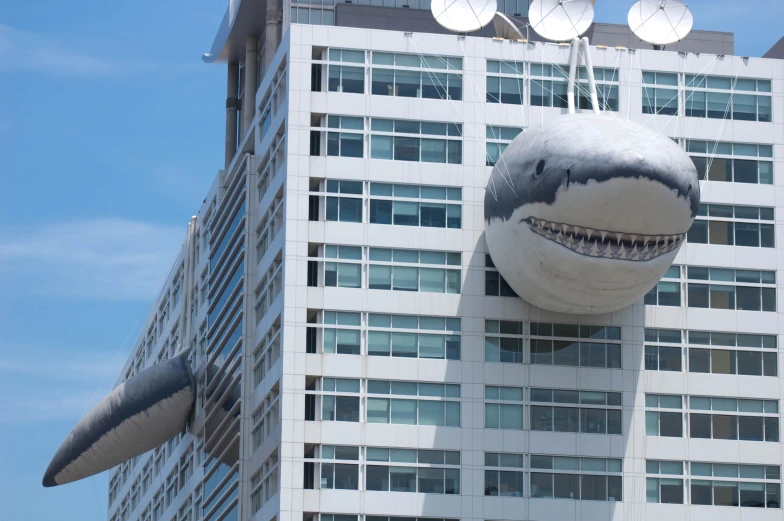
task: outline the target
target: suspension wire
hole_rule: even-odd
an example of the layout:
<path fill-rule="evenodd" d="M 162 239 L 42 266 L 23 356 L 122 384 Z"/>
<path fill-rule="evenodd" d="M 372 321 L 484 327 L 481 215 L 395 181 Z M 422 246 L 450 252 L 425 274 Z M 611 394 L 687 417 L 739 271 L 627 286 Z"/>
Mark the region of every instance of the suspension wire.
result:
<path fill-rule="evenodd" d="M 499 168 L 502 178 L 517 198 L 517 194 L 512 182 L 511 176 L 507 179 L 503 171 Z M 447 92 L 440 80 L 430 70 L 423 68 L 432 80 L 435 80 L 445 93 Z M 495 187 L 493 176 L 491 175 L 488 187 L 492 187 L 490 190 L 493 196 L 497 201 L 497 191 Z M 471 78 L 474 93 L 479 92 L 472 74 L 466 74 L 467 70 L 464 68 L 462 76 Z M 420 60 L 423 60 L 423 55 L 421 49 L 412 35 L 411 40 L 415 47 Z M 451 100 L 450 107 L 455 110 L 458 116 L 464 116 L 456 106 L 456 100 Z M 443 57 L 436 55 L 435 57 L 447 66 L 447 70 L 449 70 L 448 62 Z M 486 160 L 490 156 L 485 149 Z M 485 116 L 487 116 L 487 109 L 484 107 Z M 506 174 L 509 174 L 508 167 L 506 167 Z M 478 135 L 474 141 L 479 142 Z M 463 134 L 465 134 L 465 128 L 463 128 Z M 465 54 L 465 48 L 462 53 Z M 505 158 L 504 165 L 505 166 Z"/>
<path fill-rule="evenodd" d="M 729 112 L 730 112 L 741 64 L 739 63 L 734 76 L 732 86 L 722 120 L 712 152 L 707 165 L 706 178 L 707 176 L 707 171 L 710 171 L 710 168 L 715 157 L 716 151 L 718 147 L 719 140 L 722 136 Z M 706 96 L 706 120 L 707 116 L 707 94 Z"/>
<path fill-rule="evenodd" d="M 705 77 L 712 71 L 714 67 L 718 60 L 718 54 L 696 75 L 694 75 L 694 79 L 691 81 L 693 82 L 701 76 Z M 679 97 L 680 87 L 678 89 L 678 93 L 672 97 L 663 105 L 661 109 L 657 109 L 654 113 L 649 116 L 649 118 L 642 123 L 641 126 L 645 126 L 657 115 L 662 111 L 665 106 L 674 100 Z M 685 101 L 687 104 L 689 100 L 693 95 L 695 91 L 692 90 L 690 94 L 686 97 Z M 645 86 L 644 81 L 642 86 L 646 87 Z M 689 86 L 685 85 L 684 89 Z M 704 70 L 709 69 L 706 71 Z"/>

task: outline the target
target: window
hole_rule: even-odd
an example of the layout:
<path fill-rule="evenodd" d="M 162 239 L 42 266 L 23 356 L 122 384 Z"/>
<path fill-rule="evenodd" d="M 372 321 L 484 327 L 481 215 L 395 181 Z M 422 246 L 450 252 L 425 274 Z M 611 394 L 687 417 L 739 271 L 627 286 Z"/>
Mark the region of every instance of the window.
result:
<path fill-rule="evenodd" d="M 367 423 L 382 423 L 460 427 L 460 385 L 435 383 L 368 380 L 367 417 Z M 383 398 L 370 395 L 393 396 L 392 398 Z M 393 398 L 397 396 L 406 398 Z"/>
<path fill-rule="evenodd" d="M 400 184 L 370 183 L 370 224 L 379 224 L 460 229 L 462 224 L 461 209 L 462 188 L 408 185 Z M 447 203 L 448 201 L 458 201 L 454 204 Z"/>
<path fill-rule="evenodd" d="M 400 449 L 392 449 L 367 447 L 366 491 L 412 492 L 455 495 L 460 495 L 460 452 L 453 451 Z"/>
<path fill-rule="evenodd" d="M 263 213 L 256 228 L 256 234 L 258 238 L 256 242 L 256 253 L 258 262 L 263 262 L 264 255 L 269 251 L 269 247 L 283 227 L 283 198 L 282 196 L 273 200 L 268 210 Z"/>
<path fill-rule="evenodd" d="M 348 463 L 346 462 L 359 460 L 359 447 L 337 446 L 331 446 L 323 445 L 321 448 L 321 459 L 320 488 L 327 489 L 359 490 L 359 465 L 356 463 Z"/>
<path fill-rule="evenodd" d="M 524 389 L 521 387 L 511 387 L 485 386 L 485 428 L 492 429 L 519 430 L 523 430 L 524 407 L 523 403 L 524 399 Z"/>
<path fill-rule="evenodd" d="M 364 67 L 365 57 L 365 52 L 361 50 L 338 49 L 330 48 L 328 51 L 328 58 L 329 62 L 357 63 L 362 66 L 352 66 L 330 63 L 328 66 L 328 90 L 332 92 L 357 93 L 364 93 L 364 83 L 365 71 Z"/>
<path fill-rule="evenodd" d="M 291 23 L 318 25 L 334 25 L 334 10 L 332 9 L 311 8 L 303 7 L 291 7 Z"/>
<path fill-rule="evenodd" d="M 462 164 L 462 123 L 444 123 L 404 120 L 395 120 L 371 118 L 370 157 L 376 159 L 422 162 L 457 164 Z"/>
<path fill-rule="evenodd" d="M 321 378 L 321 421 L 329 421 L 360 422 L 360 405 L 359 407 L 360 380 L 354 379 Z"/>
<path fill-rule="evenodd" d="M 653 114 L 674 115 L 678 115 L 678 74 L 670 73 L 642 71 L 642 81 L 643 101 L 642 108 L 643 114 Z"/>
<path fill-rule="evenodd" d="M 780 467 L 775 466 L 725 464 L 691 462 L 690 466 L 691 505 L 709 505 L 760 508 L 780 508 L 781 480 Z"/>
<path fill-rule="evenodd" d="M 568 78 L 567 65 L 562 66 L 556 65 L 531 63 L 531 106 L 559 107 L 563 109 L 567 107 Z M 600 110 L 619 111 L 619 76 L 617 70 L 611 69 L 594 68 L 594 73 Z M 575 92 L 577 100 L 577 107 L 581 109 L 591 109 L 591 105 L 587 80 L 587 69 L 579 66 L 578 71 L 579 82 L 575 84 Z"/>
<path fill-rule="evenodd" d="M 689 280 L 688 287 L 688 307 L 723 309 L 731 309 L 755 311 L 776 311 L 775 271 L 738 270 L 689 266 L 687 272 Z M 710 281 L 710 283 L 695 283 L 691 280 Z M 732 284 L 733 282 L 743 284 L 739 285 Z"/>
<path fill-rule="evenodd" d="M 645 369 L 656 371 L 682 371 L 682 354 L 681 349 L 682 335 L 680 330 L 658 329 L 645 328 Z M 675 345 L 664 345 L 666 344 L 677 344 Z"/>
<path fill-rule="evenodd" d="M 493 336 L 485 335 L 485 361 L 490 362 L 513 363 L 523 363 L 523 323 L 512 321 L 485 320 L 485 333 L 494 334 Z"/>
<path fill-rule="evenodd" d="M 383 356 L 456 360 L 461 359 L 461 320 L 457 318 L 396 315 L 368 314 L 368 356 Z"/>
<path fill-rule="evenodd" d="M 701 204 L 696 218 L 687 235 L 687 240 L 693 243 L 728 245 L 775 248 L 774 209 L 767 207 L 737 206 L 713 204 Z"/>
<path fill-rule="evenodd" d="M 368 288 L 384 290 L 459 294 L 461 289 L 461 254 L 451 252 L 369 248 Z M 456 265 L 456 269 L 446 267 Z"/>
<path fill-rule="evenodd" d="M 280 423 L 280 408 L 279 393 L 277 388 L 273 388 L 265 397 L 261 404 L 252 416 L 252 427 L 251 436 L 252 450 L 254 451 L 259 448 L 264 441 Z"/>
<path fill-rule="evenodd" d="M 342 326 L 339 328 L 324 328 L 322 334 L 322 353 L 352 354 L 357 355 L 361 354 L 361 320 L 362 318 L 360 313 L 325 311 L 323 314 L 323 323 L 333 325 Z"/>
<path fill-rule="evenodd" d="M 503 278 L 498 271 L 497 271 L 489 254 L 485 254 L 485 296 L 492 296 L 511 297 L 520 298 Z"/>
<path fill-rule="evenodd" d="M 224 278 L 222 282 L 216 285 L 211 283 L 211 288 L 219 287 L 222 288 L 210 297 L 210 310 L 208 313 L 208 326 L 211 330 L 215 326 L 218 319 L 222 312 L 226 308 L 227 301 L 238 292 L 234 291 L 240 287 L 244 278 L 244 260 L 239 262 L 233 272 Z"/>
<path fill-rule="evenodd" d="M 645 412 L 646 430 L 646 436 L 679 437 L 683 437 L 683 401 L 682 396 L 676 395 L 665 395 L 645 394 L 645 400 L 646 414 Z"/>
<path fill-rule="evenodd" d="M 643 302 L 647 305 L 674 306 L 679 307 L 681 304 L 681 298 L 680 283 L 675 280 L 680 280 L 680 266 L 675 265 L 670 267 L 663 277 L 645 297 Z"/>
<path fill-rule="evenodd" d="M 725 142 L 710 142 L 694 140 L 686 140 L 686 150 L 696 167 L 700 180 L 773 185 L 773 145 L 735 143 Z"/>
<path fill-rule="evenodd" d="M 328 194 L 342 194 L 338 196 L 327 195 L 326 199 L 326 221 L 334 221 L 360 223 L 362 222 L 362 182 L 352 181 L 326 180 L 326 190 Z M 347 197 L 347 195 L 357 195 L 360 197 Z"/>
<path fill-rule="evenodd" d="M 597 68 L 593 68 L 596 83 L 597 95 L 600 110 L 605 111 L 613 111 L 617 112 L 619 109 L 619 73 L 617 69 Z M 592 109 L 589 93 L 589 86 L 587 80 L 587 69 L 584 67 L 578 67 L 578 78 L 580 81 L 575 85 L 576 91 L 577 104 L 579 109 Z"/>
<path fill-rule="evenodd" d="M 767 122 L 771 122 L 771 81 L 746 78 L 734 78 L 714 76 L 705 76 L 686 74 L 685 79 L 686 95 L 685 116 Z"/>
<path fill-rule="evenodd" d="M 361 288 L 361 273 L 362 247 L 349 246 L 325 245 L 324 250 L 324 257 L 330 259 L 340 259 L 342 262 L 324 262 L 324 286 L 328 287 Z"/>
<path fill-rule="evenodd" d="M 489 103 L 497 103 L 523 105 L 524 97 L 524 82 L 523 77 L 525 64 L 521 62 L 515 62 L 488 60 L 486 65 L 487 69 L 486 86 L 486 101 Z"/>
<path fill-rule="evenodd" d="M 618 327 L 544 323 L 532 322 L 530 346 L 531 352 L 531 364 L 538 365 L 557 365 L 604 368 L 621 368 L 621 329 Z"/>
<path fill-rule="evenodd" d="M 530 477 L 530 498 L 547 498 L 604 501 L 622 501 L 622 460 L 616 459 L 567 457 L 530 454 L 530 461 L 531 472 Z"/>
<path fill-rule="evenodd" d="M 666 461 L 646 460 L 646 474 L 657 476 L 655 477 L 646 477 L 646 502 L 651 503 L 680 504 L 684 504 L 684 498 L 683 463 L 679 461 Z"/>
<path fill-rule="evenodd" d="M 377 95 L 437 99 L 462 100 L 462 58 L 427 55 L 419 55 L 378 52 L 373 51 L 372 56 L 372 94 Z"/>
<path fill-rule="evenodd" d="M 251 514 L 257 512 L 268 500 L 272 498 L 279 488 L 279 482 L 278 461 L 277 452 L 273 452 L 263 463 L 259 471 L 251 478 L 250 485 L 251 492 L 250 498 Z"/>
<path fill-rule="evenodd" d="M 256 347 L 253 354 L 254 360 L 253 378 L 254 388 L 258 386 L 265 376 L 280 357 L 280 321 L 276 319 L 271 321 L 272 323 L 262 339 Z"/>
<path fill-rule="evenodd" d="M 515 453 L 492 453 L 486 452 L 484 465 L 486 468 L 484 472 L 485 478 L 485 496 L 491 496 L 516 497 L 523 497 L 523 479 L 524 455 Z M 519 470 L 509 470 L 511 469 L 521 469 Z"/>
<path fill-rule="evenodd" d="M 363 118 L 343 116 L 327 115 L 327 127 L 330 129 L 339 129 L 344 131 L 327 131 L 327 155 L 347 157 L 362 158 L 364 154 L 364 123 Z"/>
<path fill-rule="evenodd" d="M 512 141 L 523 129 L 515 127 L 486 126 L 486 166 L 494 166 L 510 141 Z"/>
<path fill-rule="evenodd" d="M 533 388 L 529 388 L 530 398 L 531 430 L 563 432 L 576 432 L 596 434 L 621 434 L 621 393 Z M 559 404 L 557 405 L 542 405 L 544 404 Z M 568 405 L 579 405 L 574 407 Z"/>
<path fill-rule="evenodd" d="M 254 291 L 255 301 L 254 306 L 255 318 L 257 324 L 265 317 L 283 288 L 282 250 L 279 250 L 271 263 L 259 282 Z"/>
<path fill-rule="evenodd" d="M 778 364 L 776 348 L 776 336 L 772 335 L 744 334 L 726 333 L 699 331 L 688 331 L 689 344 L 709 347 L 689 347 L 689 371 L 693 372 L 761 376 L 777 376 Z M 738 350 L 725 348 L 736 346 L 742 348 Z"/>
<path fill-rule="evenodd" d="M 764 400 L 706 397 L 693 396 L 688 399 L 691 411 L 689 415 L 690 433 L 691 438 L 725 439 L 736 440 L 779 442 L 778 400 Z"/>

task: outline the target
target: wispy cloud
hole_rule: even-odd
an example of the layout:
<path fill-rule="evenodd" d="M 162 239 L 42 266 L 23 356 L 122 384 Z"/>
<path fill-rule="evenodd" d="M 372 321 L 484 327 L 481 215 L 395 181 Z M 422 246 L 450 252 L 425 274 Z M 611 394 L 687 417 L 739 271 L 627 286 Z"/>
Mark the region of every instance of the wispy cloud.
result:
<path fill-rule="evenodd" d="M 204 67 L 199 68 L 192 64 L 164 64 L 149 60 L 136 60 L 116 55 L 106 50 L 105 42 L 93 42 L 89 45 L 75 41 L 65 41 L 45 35 L 0 24 L 0 73 L 4 70 L 37 72 L 52 75 L 79 78 L 119 78 L 148 73 L 189 73 L 197 71 L 204 71 Z"/>
<path fill-rule="evenodd" d="M 95 350 L 65 352 L 61 349 L 39 348 L 28 346 L 3 346 L 0 351 L 0 392 L 14 399 L 0 400 L 0 424 L 20 424 L 65 419 L 78 419 L 110 389 L 127 353 L 122 350 L 114 354 Z"/>
<path fill-rule="evenodd" d="M 93 219 L 52 224 L 31 228 L 0 228 L 0 281 L 4 280 L 8 292 L 13 293 L 15 289 L 29 293 L 115 300 L 149 300 L 156 295 L 185 235 L 185 227 L 162 225 L 119 219 Z"/>

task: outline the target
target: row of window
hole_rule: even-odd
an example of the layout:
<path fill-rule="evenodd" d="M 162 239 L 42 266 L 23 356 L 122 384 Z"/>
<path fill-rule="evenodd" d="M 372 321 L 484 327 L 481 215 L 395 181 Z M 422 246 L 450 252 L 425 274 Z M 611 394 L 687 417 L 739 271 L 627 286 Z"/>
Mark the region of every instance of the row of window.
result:
<path fill-rule="evenodd" d="M 777 376 L 778 370 L 777 352 L 760 352 L 756 351 L 692 348 L 683 348 L 688 362 L 688 372 L 758 376 Z M 684 366 L 681 347 L 658 345 L 645 345 L 645 370 L 674 371 L 682 371 Z"/>
<path fill-rule="evenodd" d="M 682 396 L 664 395 L 646 395 L 646 409 L 660 409 L 658 410 L 646 410 L 646 434 L 650 436 L 684 437 L 684 421 L 688 422 L 689 437 L 694 438 L 779 442 L 778 402 L 773 400 L 738 399 L 731 398 L 687 397 L 691 411 L 708 411 L 722 413 L 718 414 L 672 412 L 683 407 L 683 400 Z"/>
<path fill-rule="evenodd" d="M 642 111 L 646 114 L 677 115 L 682 102 L 685 116 L 770 122 L 772 118 L 770 80 L 685 74 L 683 87 L 679 86 L 679 74 L 662 72 L 642 71 Z M 397 68 L 371 67 L 371 93 L 375 95 L 462 100 L 463 77 L 458 73 L 435 72 L 438 70 L 462 70 L 462 58 L 371 52 L 371 64 L 376 65 L 389 65 Z M 527 64 L 523 62 L 488 60 L 486 64 L 486 102 L 523 105 Z M 531 106 L 566 107 L 568 86 L 565 66 L 530 63 L 530 102 Z M 329 61 L 360 63 L 364 66 L 329 65 L 329 91 L 364 93 L 365 51 L 329 49 Z M 617 69 L 594 68 L 598 98 L 603 110 L 619 111 L 619 75 Z M 579 108 L 590 109 L 586 68 L 580 67 L 578 71 L 579 82 L 575 85 Z M 295 11 L 291 15 L 295 21 L 301 14 Z M 301 8 L 306 19 L 308 9 Z"/>
<path fill-rule="evenodd" d="M 491 103 L 498 103 L 524 105 L 524 80 L 521 76 L 525 69 L 525 64 L 520 62 L 503 62 L 488 60 L 487 64 L 486 91 L 486 102 Z M 544 64 L 531 64 L 530 95 L 530 105 L 537 106 L 567 108 L 568 79 L 562 67 Z M 596 82 L 597 96 L 601 110 L 619 111 L 619 88 L 617 71 L 608 69 L 594 68 Z M 574 86 L 578 109 L 590 109 L 591 105 L 586 69 L 580 66 L 578 74 L 580 81 Z M 505 76 L 492 76 L 495 72 Z"/>
<path fill-rule="evenodd" d="M 461 124 L 373 119 L 371 123 L 370 148 L 369 158 L 380 159 L 457 164 L 462 164 L 462 128 Z M 772 157 L 772 146 L 764 145 L 686 140 L 686 149 L 696 168 L 700 179 L 721 182 L 732 182 L 750 184 L 773 184 L 773 161 L 742 158 L 732 156 L 749 156 Z M 365 157 L 364 120 L 360 117 L 353 117 L 328 115 L 327 120 L 328 128 L 345 130 L 341 132 L 331 131 L 326 132 L 327 155 L 360 158 Z M 499 127 L 487 126 L 486 131 L 486 166 L 493 166 L 499 159 L 506 146 L 522 129 L 510 127 Z M 428 137 L 415 137 L 416 135 L 435 136 L 447 136 L 447 139 Z"/>
<path fill-rule="evenodd" d="M 379 224 L 460 229 L 462 224 L 462 212 L 460 203 L 450 204 L 441 201 L 461 201 L 461 188 L 378 183 L 369 183 L 368 223 Z M 326 221 L 363 223 L 363 182 L 357 181 L 326 180 L 326 193 L 339 195 L 326 195 Z M 317 202 L 312 201 L 319 196 L 312 195 L 309 220 L 318 220 Z"/>
<path fill-rule="evenodd" d="M 448 252 L 374 248 L 369 248 L 367 272 L 367 288 L 374 289 L 416 292 L 449 293 L 459 294 L 461 290 L 461 253 Z M 358 261 L 353 263 L 327 261 L 323 263 L 323 275 L 324 287 L 362 288 L 362 247 L 355 247 L 326 245 L 324 249 L 324 257 Z M 308 261 L 309 285 L 317 287 L 319 263 L 315 261 Z M 458 266 L 454 270 L 438 266 Z"/>
<path fill-rule="evenodd" d="M 711 284 L 688 282 L 685 286 L 688 307 L 776 312 L 775 272 L 771 271 L 743 270 L 697 267 L 688 266 L 686 273 L 686 279 L 711 281 Z M 667 280 L 681 278 L 681 266 L 672 266 L 657 285 L 645 297 L 644 301 L 646 305 L 681 306 L 681 283 Z M 756 284 L 753 286 L 731 284 L 735 282 L 745 284 Z"/>
<path fill-rule="evenodd" d="M 687 241 L 697 243 L 774 248 L 775 244 L 774 209 L 767 207 L 739 206 L 712 204 L 700 204 L 697 216 L 687 234 Z M 769 221 L 769 223 L 751 222 L 749 221 Z"/>
<path fill-rule="evenodd" d="M 647 460 L 646 465 L 646 474 L 659 476 L 646 478 L 646 502 L 651 503 L 685 504 L 684 483 L 684 467 L 688 467 L 692 478 L 688 486 L 690 494 L 690 504 L 701 505 L 732 506 L 759 508 L 780 508 L 780 467 L 756 465 L 716 464 L 707 463 Z M 743 481 L 733 481 L 732 478 L 739 478 Z M 705 479 L 714 477 L 720 480 Z"/>
<path fill-rule="evenodd" d="M 376 159 L 420 162 L 462 164 L 462 124 L 452 123 L 435 123 L 404 120 L 389 120 L 375 118 L 371 119 L 370 149 L 369 158 Z M 339 117 L 340 123 L 335 122 L 337 117 L 329 115 L 328 124 L 330 128 L 347 129 L 343 132 L 331 131 L 327 132 L 327 155 L 359 158 L 364 157 L 364 135 L 362 131 L 362 118 L 358 118 L 343 116 Z M 311 155 L 319 155 L 317 146 L 311 146 Z M 318 135 L 318 131 L 312 131 L 312 140 Z M 444 138 L 418 136 L 445 136 Z"/>
<path fill-rule="evenodd" d="M 776 287 L 738 286 L 727 284 L 733 281 L 757 284 L 775 284 L 775 272 L 689 267 L 688 277 L 697 280 L 716 280 L 719 284 L 686 283 L 689 307 L 762 311 L 776 311 Z M 461 273 L 459 269 L 440 269 L 370 264 L 368 271 L 368 288 L 404 291 L 415 291 L 445 293 L 460 293 Z M 362 288 L 362 263 L 324 262 L 324 285 L 351 288 Z M 644 303 L 650 305 L 681 306 L 681 283 L 666 281 L 667 278 L 680 277 L 679 267 L 673 267 L 657 285 L 645 297 Z M 486 270 L 485 275 L 485 295 L 518 297 L 496 271 Z M 391 259 L 391 250 L 371 248 L 371 261 L 398 262 Z M 309 285 L 318 286 L 318 262 L 309 261 Z M 351 256 L 337 257 L 361 261 L 363 248 L 342 246 L 342 250 L 355 252 Z M 421 252 L 442 256 L 444 252 Z M 460 254 L 455 252 L 447 254 L 457 258 Z M 717 278 L 709 278 L 708 273 L 715 273 Z M 327 250 L 337 246 L 327 246 Z M 394 250 L 400 252 L 411 250 Z"/>

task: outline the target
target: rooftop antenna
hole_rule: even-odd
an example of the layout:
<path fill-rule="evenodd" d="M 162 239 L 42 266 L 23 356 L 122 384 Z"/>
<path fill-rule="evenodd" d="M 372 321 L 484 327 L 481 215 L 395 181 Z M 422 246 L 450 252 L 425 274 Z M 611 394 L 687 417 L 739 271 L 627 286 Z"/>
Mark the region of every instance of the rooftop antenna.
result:
<path fill-rule="evenodd" d="M 593 3 L 589 0 L 533 0 L 530 5 L 528 15 L 530 26 L 544 39 L 557 42 L 567 42 L 580 37 L 589 29 L 593 21 L 594 15 Z"/>
<path fill-rule="evenodd" d="M 497 0 L 431 0 L 431 11 L 436 21 L 443 27 L 450 31 L 463 34 L 479 30 L 492 22 L 497 10 Z"/>
<path fill-rule="evenodd" d="M 584 61 L 589 83 L 589 89 L 593 112 L 600 113 L 588 37 L 581 36 L 590 28 L 594 18 L 593 0 L 533 0 L 530 5 L 528 15 L 530 24 L 534 31 L 544 39 L 556 42 L 571 42 L 569 62 L 569 80 L 567 96 L 568 110 L 570 114 L 575 114 L 574 91 L 577 70 L 578 52 L 581 44 L 583 48 Z"/>
<path fill-rule="evenodd" d="M 687 5 L 681 0 L 638 0 L 630 9 L 628 15 L 628 25 L 635 35 L 642 40 L 651 44 L 655 50 L 661 50 L 664 45 L 677 42 L 686 37 L 693 27 L 693 16 Z"/>
<path fill-rule="evenodd" d="M 517 25 L 508 17 L 499 11 L 495 13 L 493 20 L 494 27 L 496 34 L 496 38 L 515 40 L 525 40 L 525 39 Z"/>

